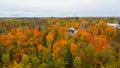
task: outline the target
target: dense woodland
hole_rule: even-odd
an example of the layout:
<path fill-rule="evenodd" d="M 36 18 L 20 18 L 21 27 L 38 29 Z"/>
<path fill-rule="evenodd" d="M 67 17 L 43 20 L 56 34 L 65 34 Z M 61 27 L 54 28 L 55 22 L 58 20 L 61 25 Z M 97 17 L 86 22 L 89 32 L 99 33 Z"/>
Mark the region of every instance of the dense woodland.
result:
<path fill-rule="evenodd" d="M 107 25 L 107 22 L 114 22 L 115 18 L 1 18 L 0 21 L 0 68 L 120 68 L 120 30 L 119 28 L 115 28 Z M 77 31 L 73 36 L 68 36 L 68 30 L 70 27 L 74 27 Z"/>

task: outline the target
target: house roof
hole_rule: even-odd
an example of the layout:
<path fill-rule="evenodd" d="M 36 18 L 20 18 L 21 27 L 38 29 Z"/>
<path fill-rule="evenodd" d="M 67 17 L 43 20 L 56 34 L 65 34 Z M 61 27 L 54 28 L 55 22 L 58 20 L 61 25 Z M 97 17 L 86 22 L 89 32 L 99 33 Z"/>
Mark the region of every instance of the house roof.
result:
<path fill-rule="evenodd" d="M 67 30 L 77 30 L 73 27 L 71 27 Z"/>

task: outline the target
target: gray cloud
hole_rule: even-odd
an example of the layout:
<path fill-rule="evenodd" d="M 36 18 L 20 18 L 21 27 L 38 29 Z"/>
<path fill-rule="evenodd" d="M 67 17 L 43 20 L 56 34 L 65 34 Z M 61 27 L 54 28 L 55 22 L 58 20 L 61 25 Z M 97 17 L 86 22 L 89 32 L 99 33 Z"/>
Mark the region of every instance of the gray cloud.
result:
<path fill-rule="evenodd" d="M 0 17 L 27 17 L 31 16 L 36 17 L 43 17 L 60 16 L 74 16 L 75 12 L 77 15 L 78 16 L 114 16 L 114 14 L 118 14 L 116 15 L 119 16 L 120 9 L 119 5 L 120 7 L 120 0 L 18 0 L 20 1 L 16 0 L 0 0 Z"/>

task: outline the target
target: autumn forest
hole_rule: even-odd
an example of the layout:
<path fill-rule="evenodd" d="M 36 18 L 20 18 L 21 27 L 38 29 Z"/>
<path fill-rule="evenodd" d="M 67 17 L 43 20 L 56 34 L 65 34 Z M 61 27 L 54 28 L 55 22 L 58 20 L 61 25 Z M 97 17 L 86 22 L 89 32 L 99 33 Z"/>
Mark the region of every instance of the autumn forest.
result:
<path fill-rule="evenodd" d="M 112 27 L 106 24 L 109 22 L 114 23 L 114 22 L 116 18 L 86 18 L 88 17 L 82 18 L 54 18 L 50 17 L 52 18 L 1 18 L 0 21 L 0 68 L 120 68 L 120 28 L 119 28 Z M 68 34 L 70 33 L 70 28 L 75 29 L 71 31 L 72 35 Z M 118 20 L 120 20 L 119 17 Z"/>

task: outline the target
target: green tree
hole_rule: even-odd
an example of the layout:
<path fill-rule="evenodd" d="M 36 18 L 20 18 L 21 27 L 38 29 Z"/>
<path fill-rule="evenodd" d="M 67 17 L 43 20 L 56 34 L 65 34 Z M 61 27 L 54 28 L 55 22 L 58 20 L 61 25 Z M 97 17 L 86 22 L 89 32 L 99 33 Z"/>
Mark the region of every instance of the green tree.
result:
<path fill-rule="evenodd" d="M 25 64 L 28 64 L 29 60 L 29 56 L 25 54 L 22 56 L 21 62 Z"/>
<path fill-rule="evenodd" d="M 8 66 L 10 63 L 10 59 L 9 54 L 3 54 L 2 59 L 4 66 Z"/>
<path fill-rule="evenodd" d="M 39 59 L 36 57 L 32 57 L 32 61 L 31 59 L 33 67 L 37 68 L 39 64 Z"/>
<path fill-rule="evenodd" d="M 76 57 L 75 58 L 73 62 L 74 67 L 76 68 L 80 68 L 82 63 L 81 60 L 82 59 L 78 56 Z"/>

